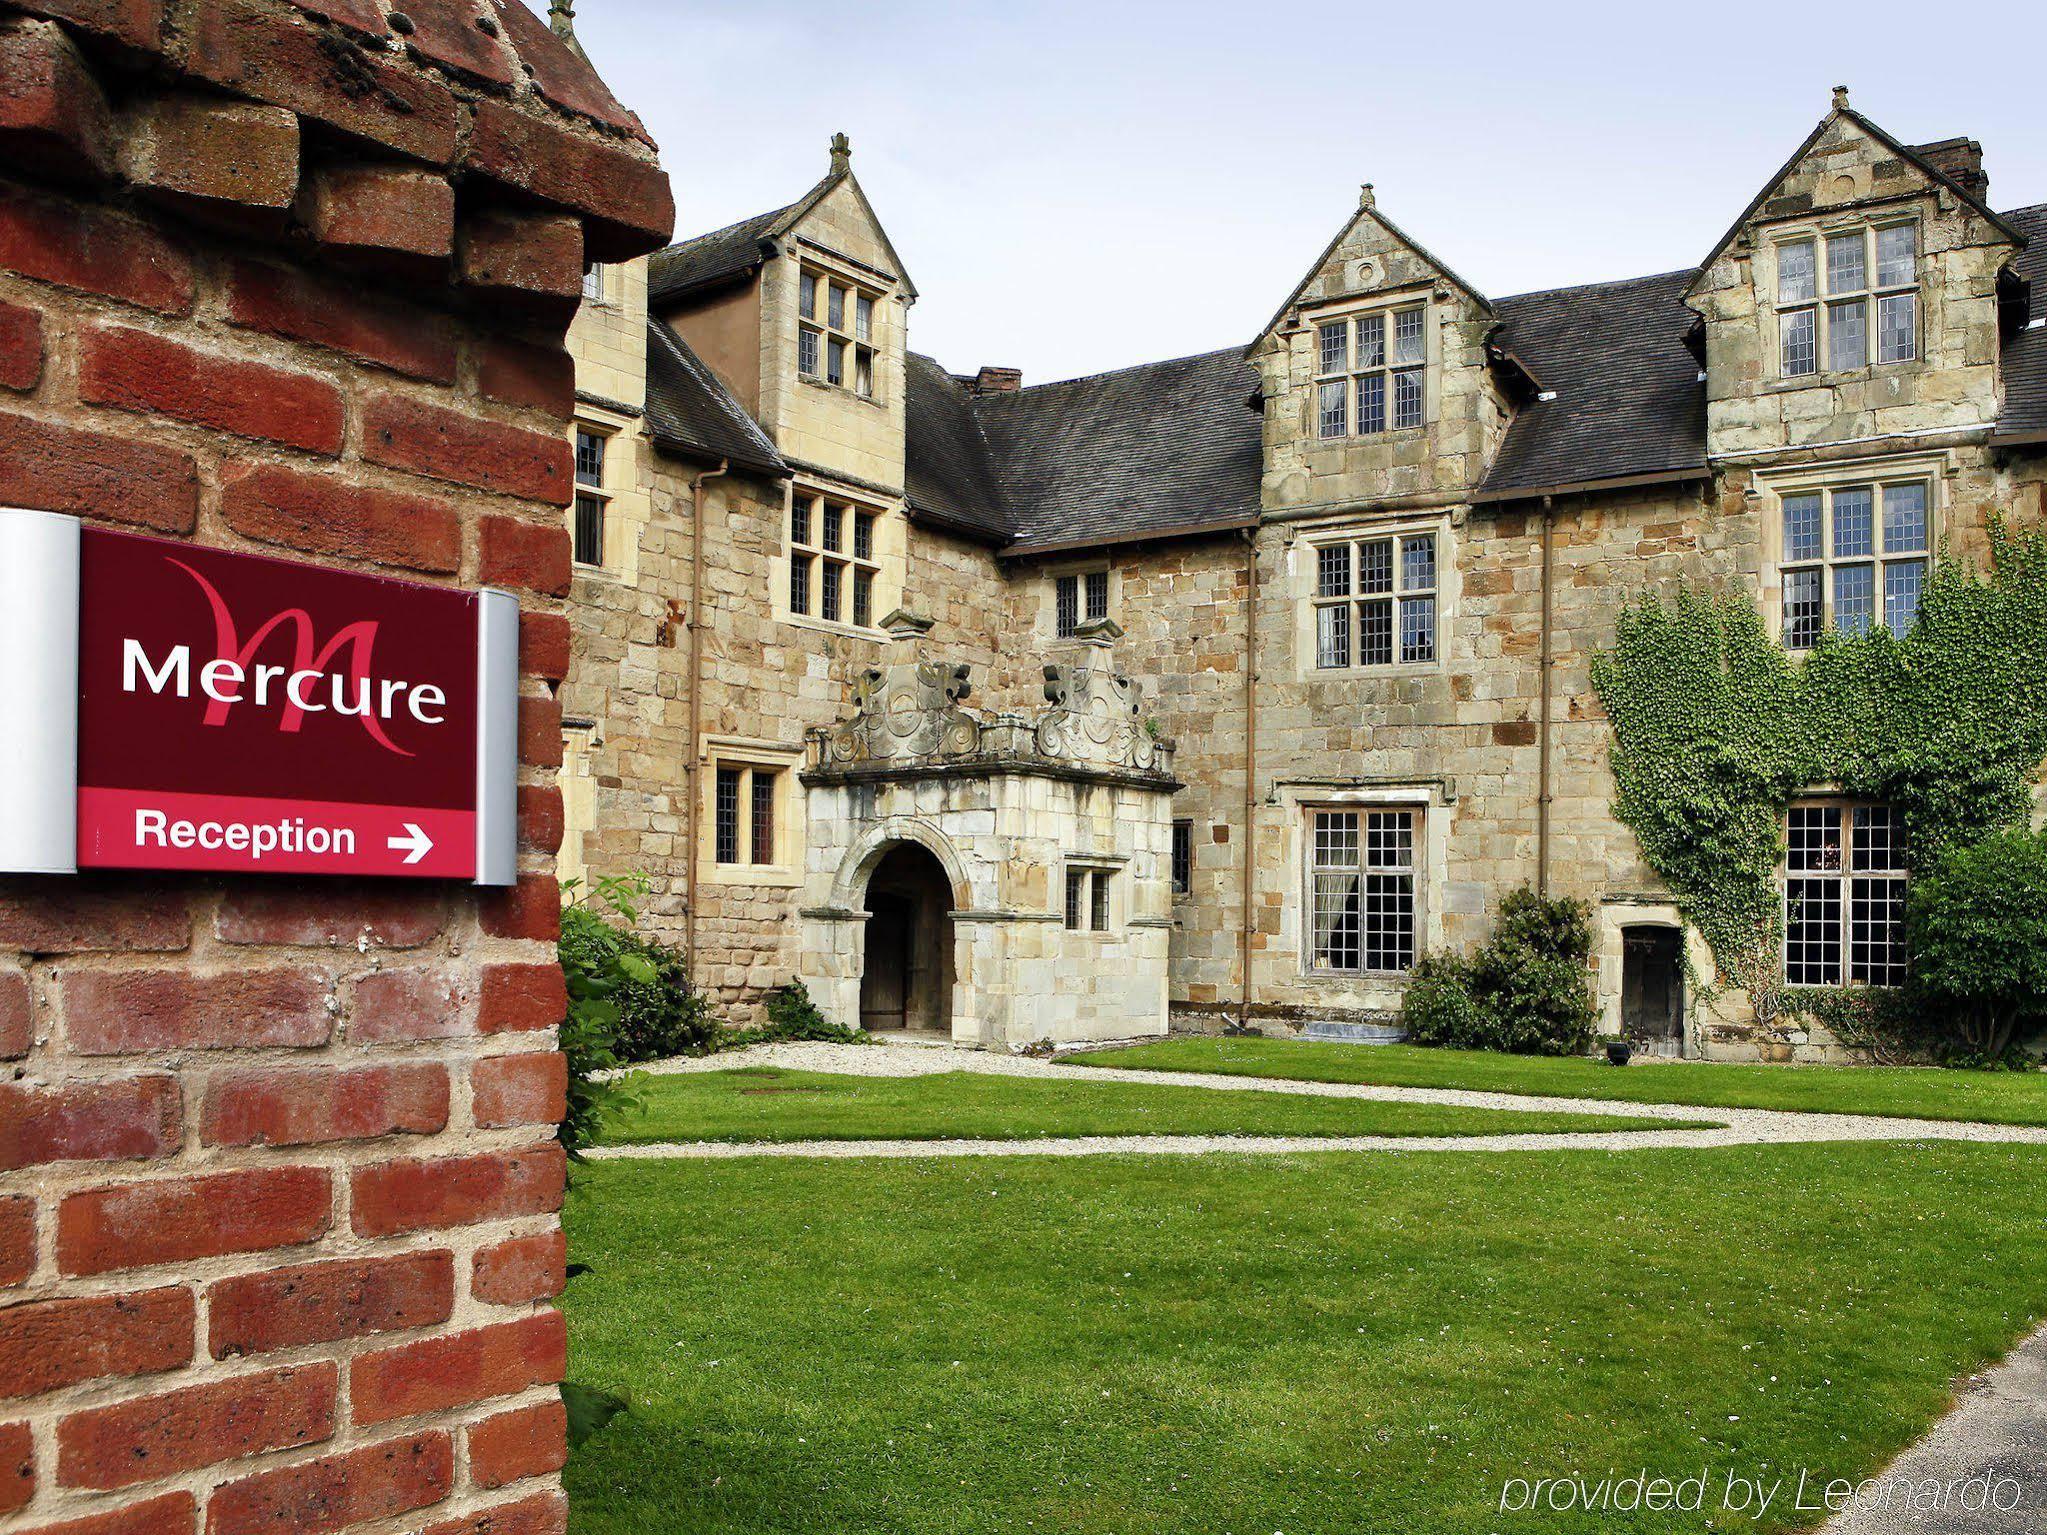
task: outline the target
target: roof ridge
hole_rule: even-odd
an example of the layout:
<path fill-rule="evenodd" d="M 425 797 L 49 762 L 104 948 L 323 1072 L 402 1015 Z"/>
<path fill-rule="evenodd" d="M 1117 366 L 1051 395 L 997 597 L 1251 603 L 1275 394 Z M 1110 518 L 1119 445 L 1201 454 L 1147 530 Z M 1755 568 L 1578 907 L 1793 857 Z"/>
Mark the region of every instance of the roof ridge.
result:
<path fill-rule="evenodd" d="M 1241 346 L 1226 346 L 1206 351 L 1122 366 L 1097 372 L 1025 386 L 1014 391 L 970 396 L 977 402 L 1010 399 L 1038 391 L 1088 383 L 1178 363 L 1201 361 L 1233 354 L 1241 359 Z"/>
<path fill-rule="evenodd" d="M 1698 268 L 1682 268 L 1634 277 L 1602 280 L 1597 282 L 1572 284 L 1506 295 L 1494 300 L 1496 304 L 1518 300 L 1623 287 L 1695 276 Z"/>

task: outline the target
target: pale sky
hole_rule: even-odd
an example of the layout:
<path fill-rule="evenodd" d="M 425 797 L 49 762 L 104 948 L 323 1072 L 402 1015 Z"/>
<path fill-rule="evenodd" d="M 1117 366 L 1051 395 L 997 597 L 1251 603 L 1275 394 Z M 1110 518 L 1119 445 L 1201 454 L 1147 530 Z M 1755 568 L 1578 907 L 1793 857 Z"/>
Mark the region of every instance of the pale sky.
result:
<path fill-rule="evenodd" d="M 851 135 L 854 169 L 923 296 L 910 314 L 910 344 L 957 372 L 1008 364 L 1034 383 L 1247 343 L 1355 208 L 1358 182 L 1373 181 L 1381 209 L 1483 292 L 1493 295 L 1691 267 L 1823 115 L 1836 82 L 1851 86 L 1853 105 L 1908 144 L 1962 134 L 1982 141 L 1996 209 L 2047 201 L 2047 126 L 2034 87 L 2047 41 L 2047 6 L 2022 4 L 1542 4 L 1301 5 L 842 0 L 578 0 L 577 33 L 602 74 L 658 141 L 677 194 L 679 239 L 793 200 L 824 174 L 831 132 Z"/>

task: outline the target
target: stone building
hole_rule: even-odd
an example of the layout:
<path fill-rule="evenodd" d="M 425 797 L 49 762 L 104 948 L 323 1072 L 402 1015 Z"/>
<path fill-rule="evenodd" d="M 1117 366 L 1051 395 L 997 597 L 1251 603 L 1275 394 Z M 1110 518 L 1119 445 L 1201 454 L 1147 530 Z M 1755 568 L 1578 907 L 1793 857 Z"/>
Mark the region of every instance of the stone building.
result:
<path fill-rule="evenodd" d="M 1602 1021 L 1691 1054 L 1784 1056 L 1828 1047 L 1787 1022 L 1759 1024 L 1740 995 L 1686 996 L 1711 962 L 1612 809 L 1606 731 L 1589 673 L 1625 602 L 1685 582 L 1752 594 L 1794 650 L 1828 625 L 1909 627 L 1930 559 L 1983 556 L 1989 516 L 2038 525 L 2047 470 L 2047 337 L 2038 318 L 2047 205 L 1993 212 L 1976 142 L 1902 145 L 1837 94 L 1832 109 L 1694 268 L 1501 298 L 1481 293 L 1379 209 L 1370 190 L 1248 346 L 1035 387 L 999 366 L 958 374 L 906 347 L 916 288 L 835 140 L 827 176 L 795 202 L 628 264 L 596 269 L 570 340 L 579 360 L 577 658 L 565 690 L 567 873 L 643 871 L 655 881 L 654 919 L 689 950 L 696 976 L 736 1020 L 774 985 L 801 976 L 843 1021 L 939 1027 L 986 1044 L 1144 1034 L 1166 1026 L 1352 1030 L 1393 1016 L 1417 951 L 1482 941 L 1503 894 L 1527 884 L 1592 903 Z M 1900 871 L 1873 868 L 1791 935 L 1793 978 L 1823 984 L 1889 980 Z M 1887 823 L 1887 807 L 1818 800 L 1785 811 L 1824 845 Z M 1057 750 L 1076 695 L 1127 752 L 1075 762 Z M 1839 862 L 1788 879 L 1840 879 Z"/>

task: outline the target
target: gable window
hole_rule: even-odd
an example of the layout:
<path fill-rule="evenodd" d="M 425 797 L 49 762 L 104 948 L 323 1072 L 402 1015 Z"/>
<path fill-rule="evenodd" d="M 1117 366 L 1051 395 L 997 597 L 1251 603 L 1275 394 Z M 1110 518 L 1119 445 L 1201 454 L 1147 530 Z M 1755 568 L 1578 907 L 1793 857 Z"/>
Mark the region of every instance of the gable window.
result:
<path fill-rule="evenodd" d="M 612 493 L 607 489 L 605 472 L 608 438 L 604 433 L 579 425 L 575 430 L 573 524 L 573 558 L 577 564 L 600 567 L 604 562 L 606 513 Z"/>
<path fill-rule="evenodd" d="M 827 274 L 806 267 L 799 275 L 798 306 L 798 374 L 846 389 L 864 398 L 872 398 L 875 390 L 875 353 L 872 345 L 876 297 Z"/>
<path fill-rule="evenodd" d="M 1425 413 L 1426 307 L 1417 305 L 1321 323 L 1317 328 L 1316 420 L 1320 437 L 1367 435 L 1422 426 Z"/>
<path fill-rule="evenodd" d="M 875 583 L 880 569 L 875 550 L 877 511 L 799 487 L 793 495 L 790 512 L 789 613 L 862 628 L 872 627 Z"/>
<path fill-rule="evenodd" d="M 1910 631 L 1917 619 L 1929 558 L 1929 482 L 1916 480 L 1844 485 L 1781 493 L 1781 637 L 1787 649 L 1810 650 L 1829 627 L 1851 634 L 1866 633 L 1879 623 L 1900 638 Z"/>
<path fill-rule="evenodd" d="M 1069 864 L 1066 870 L 1064 924 L 1069 931 L 1106 932 L 1110 927 L 1110 902 L 1114 872 L 1111 868 Z"/>
<path fill-rule="evenodd" d="M 1782 240 L 1775 247 L 1781 377 L 1856 370 L 1872 364 L 1903 363 L 1917 358 L 1919 313 L 1917 223 L 1905 222 L 1861 227 L 1820 237 L 1808 235 Z"/>
<path fill-rule="evenodd" d="M 1413 808 L 1339 809 L 1311 809 L 1308 814 L 1309 894 L 1312 939 L 1310 969 L 1335 974 L 1393 973 L 1409 971 L 1414 961 L 1417 923 L 1417 849 L 1422 812 Z"/>
<path fill-rule="evenodd" d="M 584 272 L 582 286 L 582 296 L 584 300 L 594 302 L 603 302 L 605 298 L 605 268 L 600 264 L 592 263 Z"/>
<path fill-rule="evenodd" d="M 1170 864 L 1172 893 L 1177 897 L 1185 897 L 1191 893 L 1193 864 L 1193 824 L 1191 820 L 1180 819 L 1173 821 Z"/>
<path fill-rule="evenodd" d="M 1054 581 L 1054 607 L 1055 635 L 1059 638 L 1073 638 L 1083 622 L 1096 622 L 1107 618 L 1109 605 L 1109 572 L 1104 568 L 1058 575 Z"/>
<path fill-rule="evenodd" d="M 1890 805 L 1822 802 L 1791 806 L 1787 820 L 1784 977 L 1787 984 L 1804 986 L 1901 985 L 1906 977 L 1906 957 L 1903 923 L 1906 886 L 1903 828 Z"/>
<path fill-rule="evenodd" d="M 1437 654 L 1438 569 L 1436 533 L 1422 532 L 1369 538 L 1350 537 L 1316 546 L 1313 597 L 1317 670 L 1344 670 L 1434 662 Z"/>
<path fill-rule="evenodd" d="M 777 862 L 776 803 L 780 770 L 768 766 L 720 764 L 716 770 L 713 811 L 714 859 L 720 865 L 774 866 Z"/>

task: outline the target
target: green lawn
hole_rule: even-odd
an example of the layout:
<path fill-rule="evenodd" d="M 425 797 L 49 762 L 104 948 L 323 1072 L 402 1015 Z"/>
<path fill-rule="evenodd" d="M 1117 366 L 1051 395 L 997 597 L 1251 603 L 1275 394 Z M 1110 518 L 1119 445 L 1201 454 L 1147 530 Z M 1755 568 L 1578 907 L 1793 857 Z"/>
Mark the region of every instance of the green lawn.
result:
<path fill-rule="evenodd" d="M 1431 1104 L 1382 1103 L 1269 1092 L 1220 1092 L 1206 1087 L 1031 1079 L 959 1071 L 912 1078 L 879 1078 L 748 1067 L 722 1071 L 648 1076 L 639 1091 L 645 1110 L 616 1116 L 605 1138 L 612 1143 L 882 1139 L 973 1139 L 1146 1134 L 1271 1135 L 1456 1135 L 1672 1128 L 1673 1121 L 1624 1116 L 1477 1109 Z"/>
<path fill-rule="evenodd" d="M 1238 1037 L 1180 1037 L 1150 1044 L 1076 1056 L 1080 1064 L 1187 1072 L 1208 1072 L 1294 1080 L 1482 1090 L 1615 1101 L 1865 1114 L 2020 1125 L 2047 1125 L 2047 1072 L 1972 1072 L 1919 1068 L 1783 1066 L 1636 1060 L 1621 1070 L 1591 1059 L 1560 1059 L 1402 1046 L 1365 1046 Z"/>
<path fill-rule="evenodd" d="M 2047 1224 L 2038 1213 L 2039 1151 L 2021 1146 L 1888 1143 L 1608 1153 L 805 1162 L 768 1159 L 599 1163 L 578 1171 L 567 1214 L 574 1254 L 593 1269 L 568 1287 L 572 1378 L 629 1390 L 636 1407 L 575 1454 L 568 1471 L 576 1535 L 1044 1532 L 1049 1535 L 1555 1534 L 1706 1530 L 1703 1513 L 1498 1513 L 1503 1478 L 1709 1471 L 1715 1501 L 1726 1477 L 1868 1474 L 1944 1410 L 1952 1378 L 2000 1354 L 2047 1310 Z M 1713 1513 L 1714 1531 L 1811 1525 L 1816 1513 L 1781 1520 Z"/>

